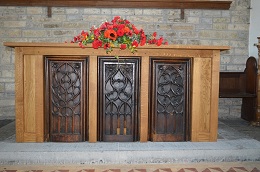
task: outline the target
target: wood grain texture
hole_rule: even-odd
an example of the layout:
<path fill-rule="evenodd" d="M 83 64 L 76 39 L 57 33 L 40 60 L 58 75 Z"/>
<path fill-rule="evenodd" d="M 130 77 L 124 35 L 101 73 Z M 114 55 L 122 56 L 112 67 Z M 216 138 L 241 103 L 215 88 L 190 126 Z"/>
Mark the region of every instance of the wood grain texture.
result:
<path fill-rule="evenodd" d="M 211 95 L 211 107 L 210 126 L 210 136 L 209 140 L 212 141 L 217 141 L 218 127 L 218 107 L 219 109 L 218 103 L 219 105 L 218 101 L 213 101 L 216 100 L 217 100 L 219 96 L 219 92 L 215 90 L 219 90 L 219 79 L 213 79 L 215 78 L 219 78 L 220 60 L 220 55 L 219 51 L 214 50 L 213 53 L 213 57 L 211 61 L 212 62 L 211 67 L 212 65 L 212 71 Z"/>
<path fill-rule="evenodd" d="M 191 126 L 192 130 L 191 135 L 191 141 L 198 141 L 200 140 L 198 136 L 202 133 L 206 133 L 210 131 L 210 123 L 209 125 L 211 112 L 210 110 L 211 106 L 211 101 L 217 101 L 218 103 L 218 98 L 214 100 L 211 99 L 211 59 L 209 58 L 194 58 L 193 69 L 191 97 L 192 97 L 192 108 L 191 113 L 192 113 L 191 117 L 192 119 Z M 216 79 L 218 78 L 213 78 Z"/>
<path fill-rule="evenodd" d="M 26 114 L 24 117 L 24 140 L 28 141 L 37 142 L 43 142 L 44 138 L 43 139 L 44 133 L 44 94 L 43 87 L 44 83 L 43 76 L 44 78 L 43 68 L 44 64 L 42 55 L 24 55 L 24 91 L 24 114 Z"/>
<path fill-rule="evenodd" d="M 141 99 L 140 103 L 141 105 L 140 109 L 141 113 L 140 118 L 140 141 L 142 142 L 146 142 L 148 138 L 148 119 L 149 111 L 148 113 L 149 108 L 148 105 L 149 99 L 148 101 L 149 95 L 149 58 L 148 56 L 144 56 L 141 60 L 141 93 L 140 97 Z"/>
<path fill-rule="evenodd" d="M 35 133 L 35 127 L 36 105 L 36 101 L 35 97 L 36 95 L 35 84 L 36 78 L 37 80 L 35 73 L 36 68 L 35 65 L 35 59 L 33 55 L 24 55 L 24 99 L 25 104 L 24 105 L 24 111 L 26 114 L 24 117 L 24 121 L 25 125 L 24 127 L 25 131 L 23 132 L 28 133 Z"/>
<path fill-rule="evenodd" d="M 24 96 L 23 98 L 24 93 L 23 82 L 24 78 L 23 71 L 24 65 L 22 48 L 18 47 L 16 48 L 15 49 L 15 105 L 16 121 L 15 119 L 16 125 L 16 142 L 24 142 Z"/>
<path fill-rule="evenodd" d="M 89 56 L 89 91 L 88 96 L 89 94 L 89 101 L 88 99 L 89 104 L 88 109 L 89 107 L 88 113 L 89 111 L 89 142 L 96 142 L 97 140 L 97 100 L 97 96 L 98 84 L 97 79 L 98 73 L 97 68 L 98 70 L 97 63 L 97 57 L 95 56 Z"/>

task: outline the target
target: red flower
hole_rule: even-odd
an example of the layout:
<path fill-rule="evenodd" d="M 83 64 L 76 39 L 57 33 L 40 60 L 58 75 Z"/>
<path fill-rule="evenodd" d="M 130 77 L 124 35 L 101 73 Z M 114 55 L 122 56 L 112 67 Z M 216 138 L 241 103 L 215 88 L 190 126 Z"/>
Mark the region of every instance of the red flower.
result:
<path fill-rule="evenodd" d="M 127 26 L 126 28 L 125 26 L 124 31 L 126 33 L 130 32 L 130 30 Z"/>
<path fill-rule="evenodd" d="M 94 34 L 97 38 L 100 34 L 100 33 L 99 29 L 95 29 L 94 32 Z"/>
<path fill-rule="evenodd" d="M 143 37 L 141 40 L 140 45 L 142 46 L 146 44 L 146 37 Z"/>
<path fill-rule="evenodd" d="M 115 41 L 117 37 L 117 33 L 112 29 L 108 29 L 110 30 L 106 30 L 104 33 L 105 38 L 108 38 Z"/>
<path fill-rule="evenodd" d="M 139 45 L 142 46 L 146 44 L 155 44 L 159 46 L 163 44 L 168 45 L 168 41 L 166 43 L 162 37 L 157 40 L 157 34 L 158 33 L 154 32 L 148 36 L 142 29 L 138 30 L 135 25 L 131 23 L 127 20 L 123 19 L 119 16 L 115 16 L 111 22 L 105 22 L 100 25 L 100 27 L 96 28 L 93 26 L 88 32 L 82 31 L 79 35 L 75 36 L 71 42 L 75 43 L 79 43 L 79 46 L 83 48 L 88 44 L 91 43 L 93 48 L 98 49 L 99 47 L 103 47 L 107 53 L 112 51 L 114 47 L 119 47 L 121 50 L 128 49 L 133 53 L 137 51 L 136 49 Z"/>
<path fill-rule="evenodd" d="M 117 31 L 117 35 L 119 36 L 123 36 L 124 34 L 124 30 L 122 29 L 118 30 Z"/>
<path fill-rule="evenodd" d="M 135 34 L 138 34 L 139 32 L 139 30 L 133 25 L 132 24 L 132 28 Z"/>
<path fill-rule="evenodd" d="M 104 46 L 104 49 L 106 49 L 110 48 L 110 44 L 108 43 L 107 42 Z"/>
<path fill-rule="evenodd" d="M 113 20 L 111 21 L 114 23 L 118 21 L 121 17 L 119 16 L 115 16 Z"/>
<path fill-rule="evenodd" d="M 129 21 L 125 19 L 124 22 L 125 20 L 125 24 L 130 24 L 130 22 Z"/>
<path fill-rule="evenodd" d="M 124 24 L 120 24 L 116 26 L 118 27 L 117 28 L 120 30 L 125 28 L 125 25 Z"/>
<path fill-rule="evenodd" d="M 138 43 L 135 39 L 132 43 L 132 46 L 135 47 L 133 48 L 138 47 Z"/>
<path fill-rule="evenodd" d="M 125 50 L 127 46 L 126 45 L 126 44 L 121 44 L 120 47 L 120 49 L 124 50 L 124 48 Z"/>
<path fill-rule="evenodd" d="M 156 45 L 159 46 L 162 44 L 163 40 L 162 36 L 158 41 L 157 39 Z"/>
<path fill-rule="evenodd" d="M 97 39 L 95 39 L 92 43 L 92 47 L 95 49 L 97 49 L 102 46 L 102 41 L 101 41 Z"/>

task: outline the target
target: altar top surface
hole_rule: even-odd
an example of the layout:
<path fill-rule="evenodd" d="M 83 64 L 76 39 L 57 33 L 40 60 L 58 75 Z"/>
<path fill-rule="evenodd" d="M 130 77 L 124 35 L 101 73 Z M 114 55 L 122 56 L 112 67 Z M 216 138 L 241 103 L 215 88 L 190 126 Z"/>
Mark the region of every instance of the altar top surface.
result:
<path fill-rule="evenodd" d="M 163 45 L 159 46 L 155 45 L 151 45 L 139 46 L 138 49 L 188 49 L 193 50 L 191 49 L 202 50 L 218 50 L 223 51 L 228 50 L 231 48 L 228 46 L 221 46 L 203 45 L 180 45 L 175 44 L 173 45 Z M 4 46 L 13 47 L 50 47 L 73 48 L 78 47 L 80 48 L 78 44 L 76 43 L 50 43 L 44 42 L 40 43 L 32 42 L 33 43 L 25 42 L 4 42 Z M 85 48 L 92 48 L 91 44 L 90 44 Z"/>

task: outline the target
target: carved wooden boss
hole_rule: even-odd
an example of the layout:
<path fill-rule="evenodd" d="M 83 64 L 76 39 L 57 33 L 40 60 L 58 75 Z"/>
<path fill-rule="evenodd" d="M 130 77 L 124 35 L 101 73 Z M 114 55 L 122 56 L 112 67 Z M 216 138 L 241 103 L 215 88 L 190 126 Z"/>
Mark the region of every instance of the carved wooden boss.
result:
<path fill-rule="evenodd" d="M 194 46 L 182 45 L 148 46 L 138 47 L 138 52 L 133 54 L 126 50 L 115 49 L 112 54 L 106 54 L 103 49 L 96 50 L 89 47 L 82 49 L 75 44 L 43 43 L 5 43 L 4 45 L 15 48 L 16 113 L 16 142 L 69 141 L 67 142 L 83 141 L 95 142 L 100 141 L 185 141 L 216 141 L 217 137 L 220 51 L 230 49 L 225 46 Z M 119 56 L 120 60 L 114 59 L 115 55 Z"/>

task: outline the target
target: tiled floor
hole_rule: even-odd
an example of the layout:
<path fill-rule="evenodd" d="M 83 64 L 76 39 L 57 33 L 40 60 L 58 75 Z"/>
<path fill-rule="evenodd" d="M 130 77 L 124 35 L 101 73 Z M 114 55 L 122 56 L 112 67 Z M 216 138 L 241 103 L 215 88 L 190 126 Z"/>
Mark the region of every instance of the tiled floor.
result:
<path fill-rule="evenodd" d="M 123 165 L 80 165 L 76 166 L 74 165 L 52 166 L 18 166 L 20 165 L 12 166 L 0 166 L 0 172 L 260 172 L 260 162 L 231 162 L 229 163 L 207 163 L 185 164 L 155 164 Z"/>

